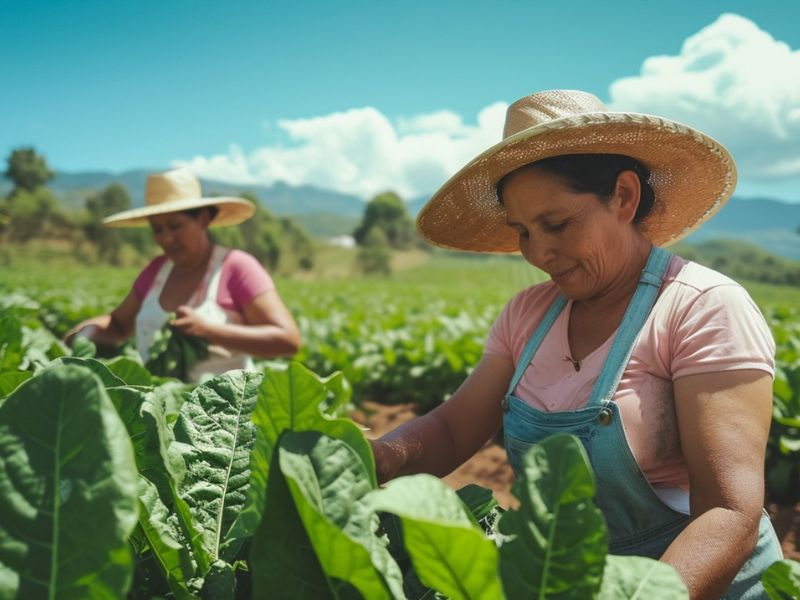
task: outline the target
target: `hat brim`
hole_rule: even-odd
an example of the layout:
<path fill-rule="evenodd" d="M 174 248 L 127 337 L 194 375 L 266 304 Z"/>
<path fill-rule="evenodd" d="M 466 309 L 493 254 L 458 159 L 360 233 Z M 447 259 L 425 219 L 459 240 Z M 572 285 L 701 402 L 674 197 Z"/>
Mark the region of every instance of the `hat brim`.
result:
<path fill-rule="evenodd" d="M 239 224 L 252 216 L 256 210 L 253 203 L 243 198 L 227 197 L 214 197 L 212 198 L 180 199 L 123 211 L 104 218 L 103 223 L 111 227 L 139 227 L 149 225 L 148 218 L 153 216 L 211 206 L 217 206 L 218 212 L 209 225 L 210 227 L 214 227 Z"/>
<path fill-rule="evenodd" d="M 506 224 L 505 211 L 497 197 L 496 186 L 504 176 L 520 167 L 548 157 L 570 154 L 601 153 L 622 154 L 636 158 L 650 170 L 650 182 L 656 198 L 653 208 L 639 226 L 643 234 L 657 247 L 673 243 L 688 235 L 719 210 L 733 192 L 736 181 L 736 170 L 732 158 L 723 146 L 705 134 L 677 122 L 645 114 L 603 112 L 563 118 L 530 128 L 508 137 L 479 155 L 446 182 L 423 207 L 417 218 L 418 231 L 427 241 L 444 248 L 479 252 L 510 253 L 519 252 L 518 232 Z"/>

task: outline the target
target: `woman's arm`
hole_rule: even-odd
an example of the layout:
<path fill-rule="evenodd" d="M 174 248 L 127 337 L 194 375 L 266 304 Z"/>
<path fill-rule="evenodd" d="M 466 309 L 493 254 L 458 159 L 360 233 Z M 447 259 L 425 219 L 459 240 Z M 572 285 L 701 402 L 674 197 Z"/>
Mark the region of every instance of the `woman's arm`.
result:
<path fill-rule="evenodd" d="M 450 399 L 425 415 L 412 420 L 372 442 L 375 455 L 379 481 L 383 483 L 396 476 L 423 472 L 441 476 L 445 476 L 476 453 L 499 429 L 502 423 L 502 411 L 501 404 L 514 371 L 513 365 L 509 359 L 493 355 L 484 355 L 476 367 Z"/>
<path fill-rule="evenodd" d="M 97 344 L 111 346 L 121 343 L 127 339 L 134 333 L 136 317 L 141 307 L 141 302 L 132 289 L 119 306 L 110 313 L 86 319 L 68 331 L 64 337 L 64 342 L 70 346 L 77 334 L 83 334 Z"/>
<path fill-rule="evenodd" d="M 294 355 L 300 348 L 300 334 L 295 322 L 276 290 L 272 289 L 259 295 L 243 308 L 244 324 L 216 324 L 207 322 L 196 314 L 193 309 L 187 306 L 180 306 L 176 312 L 176 319 L 170 324 L 186 334 L 203 337 L 213 344 L 246 353 L 259 358 L 269 358 Z"/>
<path fill-rule="evenodd" d="M 765 452 L 771 419 L 772 393 L 772 379 L 766 372 L 758 370 L 740 370 L 687 376 L 674 381 L 675 404 L 682 448 L 690 478 L 690 501 L 692 521 L 667 549 L 661 559 L 676 568 L 687 585 L 692 599 L 720 598 L 755 547 L 764 499 L 764 468 Z"/>

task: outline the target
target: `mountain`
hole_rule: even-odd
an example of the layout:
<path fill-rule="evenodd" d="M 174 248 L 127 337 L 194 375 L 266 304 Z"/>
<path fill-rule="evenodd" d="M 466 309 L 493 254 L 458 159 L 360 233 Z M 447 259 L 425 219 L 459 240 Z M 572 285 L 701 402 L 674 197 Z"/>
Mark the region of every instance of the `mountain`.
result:
<path fill-rule="evenodd" d="M 686 243 L 695 244 L 711 240 L 726 239 L 734 239 L 750 243 L 779 256 L 800 261 L 800 203 L 787 203 L 765 198 L 751 199 L 741 199 L 734 197 L 713 217 L 695 232 L 684 240 Z"/>
<path fill-rule="evenodd" d="M 202 179 L 203 192 L 209 195 L 237 195 L 243 192 L 249 192 L 255 195 L 261 203 L 275 214 L 294 217 L 314 235 L 327 237 L 351 233 L 362 216 L 365 204 L 359 197 L 307 185 L 295 187 L 282 182 L 269 186 L 245 184 L 234 184 Z M 718 239 L 733 239 L 748 242 L 782 257 L 800 260 L 800 202 L 793 204 L 766 198 L 744 199 L 734 197 L 721 211 L 685 240 L 690 245 Z M 58 173 L 48 185 L 67 208 L 78 209 L 83 207 L 86 197 L 114 182 L 120 183 L 128 189 L 134 206 L 142 206 L 147 173 L 158 169 L 125 171 L 121 173 L 101 172 Z M 429 198 L 425 196 L 412 199 L 408 203 L 409 213 L 414 217 Z M 7 195 L 11 184 L 6 180 L 0 179 L 0 195 Z"/>

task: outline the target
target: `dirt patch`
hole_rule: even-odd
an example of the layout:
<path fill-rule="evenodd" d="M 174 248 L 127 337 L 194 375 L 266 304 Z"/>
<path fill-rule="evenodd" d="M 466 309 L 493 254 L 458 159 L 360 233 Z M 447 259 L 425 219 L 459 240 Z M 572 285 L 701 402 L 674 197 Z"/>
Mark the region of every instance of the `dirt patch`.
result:
<path fill-rule="evenodd" d="M 506 459 L 505 451 L 497 444 L 488 444 L 469 460 L 443 480 L 455 490 L 471 482 L 492 489 L 499 504 L 504 507 L 510 506 L 514 501 L 510 491 L 514 480 L 513 473 Z M 372 402 L 364 402 L 362 408 L 351 415 L 355 421 L 369 428 L 365 433 L 368 438 L 375 439 L 416 416 L 413 404 L 407 404 L 387 406 Z M 793 507 L 770 502 L 767 508 L 781 543 L 785 557 L 794 560 L 800 560 L 800 503 Z"/>

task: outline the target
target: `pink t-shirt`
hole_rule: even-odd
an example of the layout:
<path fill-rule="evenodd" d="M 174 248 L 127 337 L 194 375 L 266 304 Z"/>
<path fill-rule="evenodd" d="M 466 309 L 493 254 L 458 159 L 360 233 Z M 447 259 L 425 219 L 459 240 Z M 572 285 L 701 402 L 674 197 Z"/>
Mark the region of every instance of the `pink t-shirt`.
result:
<path fill-rule="evenodd" d="M 255 257 L 240 250 L 232 249 L 224 256 L 217 297 L 217 302 L 223 309 L 236 312 L 243 313 L 244 307 L 261 294 L 274 289 L 274 283 L 269 275 Z M 158 273 L 167 258 L 163 255 L 153 259 L 150 263 L 139 275 L 133 285 L 133 291 L 139 300 L 143 301 L 149 292 Z"/>
<path fill-rule="evenodd" d="M 680 488 L 688 491 L 688 475 L 681 451 L 673 400 L 672 381 L 691 374 L 746 369 L 759 369 L 774 375 L 775 344 L 764 318 L 744 288 L 729 278 L 710 269 L 675 257 L 670 263 L 661 292 L 643 327 L 613 399 L 618 404 L 628 442 L 640 468 L 654 488 Z M 582 361 L 580 371 L 576 371 L 567 358 L 570 354 L 566 327 L 573 302 L 568 302 L 543 341 L 514 392 L 516 396 L 542 411 L 571 411 L 585 406 L 612 343 L 614 335 Z M 507 304 L 489 333 L 485 353 L 511 358 L 516 366 L 526 344 L 558 293 L 555 283 L 546 282 L 523 290 Z"/>

